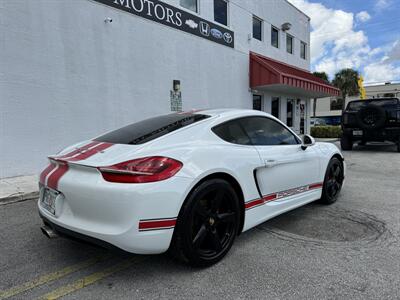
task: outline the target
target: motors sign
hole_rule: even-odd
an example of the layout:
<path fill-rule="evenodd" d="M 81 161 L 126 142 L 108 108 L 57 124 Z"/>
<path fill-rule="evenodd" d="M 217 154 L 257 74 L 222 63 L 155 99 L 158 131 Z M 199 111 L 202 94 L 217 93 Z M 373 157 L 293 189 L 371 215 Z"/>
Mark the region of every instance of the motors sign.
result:
<path fill-rule="evenodd" d="M 95 1 L 133 14 L 165 25 L 212 41 L 232 48 L 234 47 L 234 33 L 230 30 L 182 10 L 161 1 L 155 0 L 93 0 Z"/>

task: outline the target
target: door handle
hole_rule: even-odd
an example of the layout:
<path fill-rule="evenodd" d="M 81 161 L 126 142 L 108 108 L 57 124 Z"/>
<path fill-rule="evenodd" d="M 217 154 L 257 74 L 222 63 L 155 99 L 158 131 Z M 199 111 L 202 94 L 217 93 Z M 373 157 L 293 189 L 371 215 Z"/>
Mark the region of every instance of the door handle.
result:
<path fill-rule="evenodd" d="M 275 160 L 265 160 L 264 163 L 265 161 L 265 165 L 267 168 L 271 168 L 277 165 L 277 161 Z"/>

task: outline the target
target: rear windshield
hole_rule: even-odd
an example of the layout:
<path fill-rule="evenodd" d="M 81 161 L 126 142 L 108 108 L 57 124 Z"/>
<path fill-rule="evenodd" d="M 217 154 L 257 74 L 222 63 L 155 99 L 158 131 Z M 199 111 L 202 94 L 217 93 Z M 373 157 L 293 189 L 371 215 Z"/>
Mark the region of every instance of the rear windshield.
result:
<path fill-rule="evenodd" d="M 348 104 L 347 109 L 347 110 L 351 110 L 353 111 L 358 110 L 362 107 L 370 104 L 377 105 L 375 106 L 387 107 L 395 105 L 397 105 L 398 101 L 398 99 L 394 98 L 392 99 L 385 99 L 367 100 L 363 100 L 353 101 Z"/>
<path fill-rule="evenodd" d="M 185 113 L 175 113 L 173 114 L 164 115 L 148 119 L 135 123 L 129 125 L 108 133 L 96 138 L 96 141 L 121 144 L 143 144 L 186 126 L 193 124 L 209 117 L 209 115 Z"/>

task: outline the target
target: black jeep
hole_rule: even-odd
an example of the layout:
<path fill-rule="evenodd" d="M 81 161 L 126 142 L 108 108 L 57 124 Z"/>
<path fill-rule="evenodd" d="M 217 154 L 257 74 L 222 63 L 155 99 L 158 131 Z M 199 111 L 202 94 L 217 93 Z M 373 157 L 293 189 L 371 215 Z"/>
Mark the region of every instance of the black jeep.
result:
<path fill-rule="evenodd" d="M 400 102 L 398 98 L 374 98 L 376 99 L 357 100 L 349 102 L 345 110 L 342 115 L 342 127 L 341 148 L 344 150 L 351 150 L 355 141 L 359 142 L 359 144 L 363 145 L 370 141 L 380 141 L 378 142 L 390 141 L 396 143 L 398 151 L 400 152 Z"/>

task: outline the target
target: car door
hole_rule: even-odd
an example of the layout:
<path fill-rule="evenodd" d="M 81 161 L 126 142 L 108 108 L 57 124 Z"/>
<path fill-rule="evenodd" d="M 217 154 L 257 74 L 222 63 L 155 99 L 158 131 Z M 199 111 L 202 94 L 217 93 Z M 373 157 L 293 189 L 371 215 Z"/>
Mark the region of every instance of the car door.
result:
<path fill-rule="evenodd" d="M 288 207 L 292 206 L 296 202 L 308 202 L 308 193 L 320 180 L 319 156 L 316 147 L 309 147 L 303 151 L 300 139 L 285 126 L 281 123 L 272 118 L 259 116 L 254 116 L 241 119 L 241 124 L 253 144 L 256 148 L 261 158 L 261 164 L 255 171 L 256 180 L 261 194 L 268 203 L 271 199 L 271 204 L 275 206 L 279 204 Z"/>

